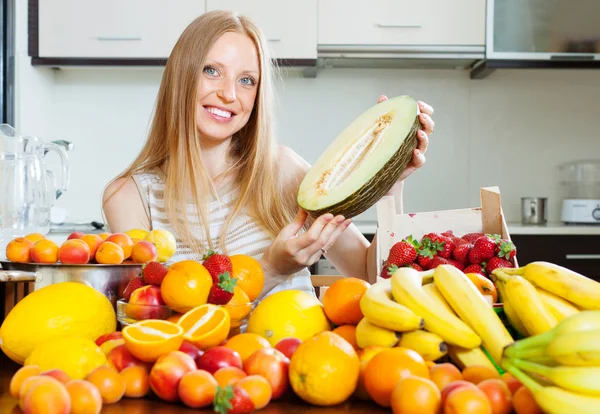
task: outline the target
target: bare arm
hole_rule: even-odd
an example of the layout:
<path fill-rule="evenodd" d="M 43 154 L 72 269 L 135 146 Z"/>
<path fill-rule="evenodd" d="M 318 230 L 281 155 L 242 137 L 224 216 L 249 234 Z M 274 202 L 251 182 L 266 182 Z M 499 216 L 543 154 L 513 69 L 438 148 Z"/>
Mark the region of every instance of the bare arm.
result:
<path fill-rule="evenodd" d="M 139 192 L 137 186 L 132 178 L 122 178 L 116 180 L 107 186 L 103 195 L 103 210 L 111 232 L 114 233 L 124 232 L 133 228 L 150 230 L 150 221 L 146 212 L 143 201 Z"/>

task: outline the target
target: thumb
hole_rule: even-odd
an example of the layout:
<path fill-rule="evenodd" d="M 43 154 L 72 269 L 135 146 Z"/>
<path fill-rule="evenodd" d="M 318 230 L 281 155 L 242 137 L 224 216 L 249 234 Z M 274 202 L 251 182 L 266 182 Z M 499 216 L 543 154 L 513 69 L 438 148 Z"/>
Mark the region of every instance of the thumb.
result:
<path fill-rule="evenodd" d="M 282 229 L 279 235 L 285 239 L 293 238 L 299 232 L 306 221 L 308 214 L 304 210 L 300 208 L 298 212 L 293 221 Z"/>

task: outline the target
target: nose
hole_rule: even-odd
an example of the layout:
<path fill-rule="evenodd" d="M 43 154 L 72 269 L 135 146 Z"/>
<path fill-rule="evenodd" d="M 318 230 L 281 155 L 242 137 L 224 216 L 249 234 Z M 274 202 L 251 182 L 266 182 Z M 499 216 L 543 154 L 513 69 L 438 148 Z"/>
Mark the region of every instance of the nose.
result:
<path fill-rule="evenodd" d="M 224 78 L 222 82 L 221 88 L 218 94 L 221 99 L 225 102 L 231 102 L 235 101 L 236 97 L 236 84 L 234 79 L 228 78 Z"/>

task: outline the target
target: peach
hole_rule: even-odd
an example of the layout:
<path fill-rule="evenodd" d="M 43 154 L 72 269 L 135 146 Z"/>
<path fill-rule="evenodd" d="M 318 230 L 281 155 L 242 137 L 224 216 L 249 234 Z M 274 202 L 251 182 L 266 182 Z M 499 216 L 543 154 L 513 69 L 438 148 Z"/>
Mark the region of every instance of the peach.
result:
<path fill-rule="evenodd" d="M 66 384 L 66 389 L 70 396 L 71 400 L 71 414 L 86 414 L 90 413 L 99 414 L 102 408 L 102 397 L 97 387 L 91 383 L 87 381 L 79 379 L 75 379 Z"/>
<path fill-rule="evenodd" d="M 493 378 L 497 379 L 501 378 L 499 372 L 495 369 L 485 366 L 476 365 L 472 365 L 464 368 L 462 372 L 463 378 L 466 381 L 472 382 L 476 385 L 485 380 Z"/>
<path fill-rule="evenodd" d="M 19 398 L 20 389 L 24 382 L 27 378 L 34 377 L 40 374 L 40 368 L 36 365 L 25 365 L 17 370 L 10 380 L 9 389 L 10 394 L 15 398 Z"/>
<path fill-rule="evenodd" d="M 126 315 L 137 320 L 148 319 L 163 319 L 159 317 L 163 314 L 163 310 L 157 306 L 161 306 L 166 305 L 161 295 L 160 287 L 153 285 L 147 285 L 133 291 L 126 307 Z"/>
<path fill-rule="evenodd" d="M 510 414 L 512 411 L 512 395 L 507 385 L 500 379 L 495 379 L 488 379 L 481 382 L 477 385 L 486 395 L 491 405 L 492 410 L 492 414 Z"/>
<path fill-rule="evenodd" d="M 149 391 L 149 377 L 148 370 L 145 366 L 139 365 L 131 365 L 121 371 L 120 375 L 123 379 L 126 385 L 125 393 L 124 396 L 130 398 L 140 398 L 146 396 Z"/>
<path fill-rule="evenodd" d="M 465 413 L 474 414 L 492 414 L 492 409 L 491 404 L 486 395 L 483 391 L 475 386 L 471 387 L 458 387 L 450 392 L 446 398 L 443 407 L 444 414 L 461 414 Z"/>
<path fill-rule="evenodd" d="M 95 341 L 95 342 L 97 346 L 101 346 L 104 342 L 115 339 L 119 339 L 123 338 L 122 332 L 120 331 L 115 331 L 110 333 L 104 334 L 98 337 Z"/>
<path fill-rule="evenodd" d="M 67 373 L 60 369 L 51 369 L 41 373 L 40 375 L 53 377 L 59 381 L 64 384 L 67 384 L 71 379 Z"/>
<path fill-rule="evenodd" d="M 155 394 L 161 399 L 168 402 L 174 402 L 178 400 L 178 390 L 179 382 L 186 373 L 196 371 L 197 367 L 193 358 L 183 352 L 176 350 L 160 356 L 151 368 L 149 380 L 150 387 Z"/>
<path fill-rule="evenodd" d="M 120 372 L 130 366 L 139 365 L 144 365 L 144 363 L 134 356 L 129 351 L 124 343 L 123 343 L 116 346 L 111 350 L 107 354 L 107 360 L 110 366 L 114 367 L 118 372 Z"/>
<path fill-rule="evenodd" d="M 36 242 L 40 240 L 45 239 L 45 236 L 41 233 L 31 233 L 25 236 L 25 238 L 29 240 L 35 244 Z"/>
<path fill-rule="evenodd" d="M 43 239 L 36 242 L 31 249 L 30 252 L 31 261 L 35 263 L 54 263 L 58 262 L 58 254 L 59 248 L 57 244 L 51 240 L 47 239 Z"/>
<path fill-rule="evenodd" d="M 204 370 L 194 370 L 184 374 L 178 384 L 177 390 L 180 400 L 187 406 L 193 408 L 202 408 L 207 407 L 213 403 L 218 384 L 216 379 L 208 372 Z"/>
<path fill-rule="evenodd" d="M 463 387 L 476 387 L 476 385 L 470 382 L 463 380 L 457 380 L 459 381 L 454 381 L 444 387 L 441 391 L 441 395 L 442 405 L 444 404 L 447 397 L 449 393 L 458 388 Z"/>
<path fill-rule="evenodd" d="M 103 365 L 96 368 L 91 372 L 88 375 L 85 379 L 95 385 L 98 389 L 102 397 L 102 402 L 105 404 L 111 404 L 120 401 L 125 392 L 125 382 L 114 367 L 106 365 Z"/>
<path fill-rule="evenodd" d="M 71 398 L 65 387 L 61 382 L 49 376 L 39 377 L 39 380 L 32 384 L 27 391 L 23 400 L 23 412 L 28 413 L 47 412 L 55 414 L 68 414 L 71 410 Z"/>
<path fill-rule="evenodd" d="M 58 258 L 61 263 L 68 264 L 85 264 L 89 262 L 90 258 L 90 249 L 88 245 L 83 240 L 79 239 L 69 239 L 62 243 L 59 249 Z"/>
<path fill-rule="evenodd" d="M 91 259 L 95 259 L 96 253 L 100 245 L 101 244 L 102 244 L 104 240 L 99 236 L 95 234 L 86 234 L 80 238 L 89 246 L 90 250 L 90 255 Z"/>
<path fill-rule="evenodd" d="M 158 257 L 158 252 L 156 246 L 152 243 L 148 241 L 139 241 L 133 244 L 131 255 L 131 259 L 136 263 L 146 263 L 156 261 Z"/>
<path fill-rule="evenodd" d="M 120 264 L 124 261 L 125 257 L 123 249 L 115 243 L 108 241 L 103 241 L 99 246 L 97 250 L 94 258 L 97 263 L 102 264 Z"/>
<path fill-rule="evenodd" d="M 72 232 L 67 238 L 67 240 L 76 239 L 81 239 L 85 234 L 85 233 L 78 231 L 76 232 Z"/>
<path fill-rule="evenodd" d="M 23 237 L 19 237 L 12 240 L 7 244 L 6 249 L 6 256 L 8 260 L 12 262 L 22 263 L 26 263 L 31 262 L 30 251 L 34 244 L 33 242 Z"/>
<path fill-rule="evenodd" d="M 440 391 L 447 385 L 455 381 L 462 380 L 463 376 L 461 372 L 454 364 L 450 363 L 440 363 L 430 367 L 430 378 L 436 385 Z"/>
<path fill-rule="evenodd" d="M 292 356 L 295 351 L 302 342 L 300 339 L 293 337 L 288 337 L 290 338 L 285 338 L 280 341 L 273 347 L 283 353 L 287 357 L 291 359 Z"/>
<path fill-rule="evenodd" d="M 184 340 L 181 345 L 179 349 L 179 351 L 181 351 L 187 354 L 194 359 L 197 364 L 198 359 L 203 355 L 203 353 L 205 352 L 192 343 L 188 341 Z"/>
<path fill-rule="evenodd" d="M 511 392 L 513 396 L 516 392 L 523 384 L 511 374 L 509 372 L 505 372 L 505 373 L 501 375 L 501 379 L 505 382 Z"/>
<path fill-rule="evenodd" d="M 113 242 L 118 245 L 123 249 L 124 255 L 124 260 L 128 259 L 131 256 L 133 245 L 134 244 L 131 238 L 127 234 L 123 233 L 114 233 L 108 237 L 105 241 Z"/>
<path fill-rule="evenodd" d="M 248 357 L 243 364 L 244 371 L 249 375 L 260 375 L 267 379 L 271 386 L 272 390 L 272 400 L 276 400 L 282 396 L 288 388 L 289 384 L 288 373 L 290 361 L 284 354 L 274 348 L 261 348 Z"/>

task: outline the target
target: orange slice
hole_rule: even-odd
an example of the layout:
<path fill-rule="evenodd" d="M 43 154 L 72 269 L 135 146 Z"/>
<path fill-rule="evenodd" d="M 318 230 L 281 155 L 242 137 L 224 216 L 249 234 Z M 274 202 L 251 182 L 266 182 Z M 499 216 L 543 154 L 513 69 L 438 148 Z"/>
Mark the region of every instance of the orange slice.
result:
<path fill-rule="evenodd" d="M 154 362 L 162 355 L 172 351 L 178 350 L 182 343 L 184 338 L 184 329 L 180 326 L 172 322 L 164 320 L 157 320 L 147 319 L 124 327 L 122 332 L 126 347 L 132 355 L 141 360 L 147 362 Z"/>
<path fill-rule="evenodd" d="M 178 320 L 177 324 L 184 329 L 184 339 L 194 344 L 200 348 L 204 349 L 218 345 L 226 339 L 229 333 L 231 323 L 229 313 L 224 307 L 212 304 L 205 304 L 196 307 L 186 313 Z"/>

